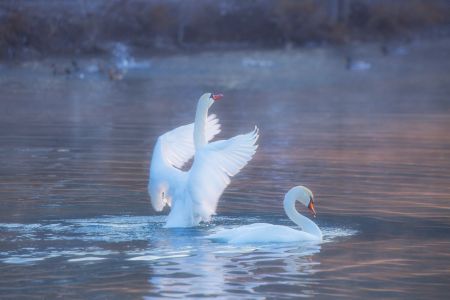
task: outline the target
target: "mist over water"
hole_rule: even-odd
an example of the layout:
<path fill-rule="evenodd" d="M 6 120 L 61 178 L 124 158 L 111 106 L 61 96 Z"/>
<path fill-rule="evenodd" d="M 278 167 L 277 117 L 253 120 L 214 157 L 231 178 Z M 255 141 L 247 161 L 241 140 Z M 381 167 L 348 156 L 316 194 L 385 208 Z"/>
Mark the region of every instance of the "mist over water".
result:
<path fill-rule="evenodd" d="M 62 58 L 36 63 L 0 67 L 0 88 L 2 92 L 0 121 L 0 294 L 13 298 L 101 297 L 126 299 L 163 297 L 186 298 L 210 297 L 251 299 L 300 297 L 387 298 L 445 298 L 448 292 L 450 263 L 449 258 L 450 241 L 449 198 L 450 163 L 449 40 L 410 44 L 405 55 L 383 57 L 373 45 L 360 46 L 359 53 L 372 67 L 363 71 L 348 70 L 340 49 L 328 48 L 262 52 L 244 51 L 221 53 L 210 52 L 166 57 L 126 57 L 128 69 L 121 80 L 110 80 L 92 67 L 99 58 L 78 60 L 78 66 L 85 76 L 52 74 L 51 64 L 64 65 L 68 62 Z M 157 137 L 170 129 L 193 121 L 196 100 L 205 91 L 221 92 L 226 96 L 211 109 L 219 117 L 223 130 L 219 139 L 250 131 L 257 124 L 261 135 L 257 154 L 247 167 L 235 177 L 219 203 L 218 214 L 211 223 L 189 229 L 163 229 L 165 215 L 152 212 L 146 189 L 151 151 Z M 308 186 L 316 196 L 317 223 L 324 232 L 325 240 L 323 244 L 257 244 L 231 245 L 211 241 L 204 237 L 219 229 L 260 222 L 293 226 L 282 211 L 282 197 L 293 185 Z"/>

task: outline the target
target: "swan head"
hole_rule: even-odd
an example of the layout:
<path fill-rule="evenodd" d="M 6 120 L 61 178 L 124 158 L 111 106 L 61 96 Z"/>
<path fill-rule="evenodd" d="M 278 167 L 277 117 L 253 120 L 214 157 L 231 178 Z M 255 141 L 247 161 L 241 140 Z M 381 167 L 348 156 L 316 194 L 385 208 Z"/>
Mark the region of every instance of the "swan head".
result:
<path fill-rule="evenodd" d="M 198 105 L 205 105 L 209 108 L 214 102 L 220 100 L 222 97 L 223 99 L 223 94 L 218 94 L 208 93 L 204 93 L 200 98 L 198 103 L 200 104 Z"/>
<path fill-rule="evenodd" d="M 153 208 L 157 211 L 162 211 L 167 204 L 170 206 L 171 203 L 170 198 L 168 193 L 169 187 L 168 189 L 168 184 L 163 182 L 156 182 L 151 180 L 149 185 L 148 188 Z"/>
<path fill-rule="evenodd" d="M 291 188 L 286 195 L 285 200 L 285 202 L 290 200 L 296 202 L 294 201 L 298 201 L 301 203 L 310 210 L 314 217 L 316 216 L 316 213 L 314 205 L 314 196 L 312 192 L 307 188 L 303 186 L 297 186 L 292 188 Z"/>

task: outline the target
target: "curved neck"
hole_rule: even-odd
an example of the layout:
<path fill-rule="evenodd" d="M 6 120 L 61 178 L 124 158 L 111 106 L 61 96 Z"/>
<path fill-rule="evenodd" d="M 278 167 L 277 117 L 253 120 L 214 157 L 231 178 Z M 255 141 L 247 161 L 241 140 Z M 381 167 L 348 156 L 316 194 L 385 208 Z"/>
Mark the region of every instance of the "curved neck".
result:
<path fill-rule="evenodd" d="M 196 111 L 194 127 L 194 141 L 195 149 L 198 149 L 202 147 L 207 144 L 206 131 L 206 125 L 209 107 L 209 103 L 206 101 L 199 100 Z"/>
<path fill-rule="evenodd" d="M 297 197 L 294 195 L 289 193 L 285 196 L 284 203 L 284 209 L 287 216 L 305 232 L 310 234 L 318 238 L 318 239 L 322 239 L 322 233 L 320 229 L 313 221 L 306 217 L 302 215 L 296 210 L 295 205 Z"/>

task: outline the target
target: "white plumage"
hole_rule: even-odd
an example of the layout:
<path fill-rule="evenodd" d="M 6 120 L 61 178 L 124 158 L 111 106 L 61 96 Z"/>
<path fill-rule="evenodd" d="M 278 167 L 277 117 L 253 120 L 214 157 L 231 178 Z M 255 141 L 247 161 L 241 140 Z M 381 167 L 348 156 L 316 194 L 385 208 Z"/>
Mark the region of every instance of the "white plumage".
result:
<path fill-rule="evenodd" d="M 166 204 L 172 207 L 165 227 L 183 227 L 196 226 L 202 221 L 209 221 L 211 216 L 215 213 L 219 199 L 223 192 L 230 182 L 230 178 L 238 173 L 252 158 L 257 148 L 256 142 L 258 138 L 258 132 L 257 128 L 251 132 L 228 139 L 207 143 L 220 132 L 220 125 L 217 118 L 213 115 L 208 117 L 208 110 L 217 96 L 208 93 L 200 97 L 197 107 L 195 123 L 179 127 L 160 136 L 155 146 L 151 163 L 148 190 L 150 195 L 153 208 L 158 211 L 162 210 Z M 180 170 L 193 156 L 194 160 L 191 169 L 187 172 Z"/>
<path fill-rule="evenodd" d="M 213 240 L 223 241 L 231 244 L 248 243 L 269 243 L 298 242 L 309 241 L 318 242 L 322 242 L 322 233 L 319 227 L 311 220 L 302 215 L 296 210 L 295 205 L 297 200 L 309 209 L 315 214 L 313 195 L 311 191 L 305 187 L 301 186 L 296 186 L 289 190 L 285 197 L 283 204 L 286 215 L 302 230 L 294 229 L 290 227 L 265 223 L 256 223 L 235 228 L 221 230 L 206 237 Z"/>

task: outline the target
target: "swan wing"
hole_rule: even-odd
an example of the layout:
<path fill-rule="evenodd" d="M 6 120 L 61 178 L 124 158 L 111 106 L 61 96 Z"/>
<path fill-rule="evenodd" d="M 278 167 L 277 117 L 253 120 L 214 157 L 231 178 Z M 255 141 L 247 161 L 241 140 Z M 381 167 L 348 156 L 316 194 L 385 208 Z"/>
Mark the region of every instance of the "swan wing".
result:
<path fill-rule="evenodd" d="M 256 143 L 259 136 L 257 126 L 254 131 L 245 134 L 239 135 L 227 140 L 216 141 L 206 145 L 195 154 L 194 162 L 189 173 L 188 183 L 188 187 L 194 207 L 196 213 L 202 221 L 208 221 L 211 215 L 215 213 L 218 201 L 221 195 L 230 182 L 230 178 L 238 173 L 252 158 L 256 151 L 257 147 Z"/>
<path fill-rule="evenodd" d="M 150 196 L 153 208 L 157 211 L 161 211 L 167 203 L 171 207 L 174 191 L 184 183 L 187 176 L 186 172 L 180 170 L 186 162 L 194 156 L 195 150 L 193 136 L 194 122 L 174 129 L 162 135 L 158 138 L 153 151 L 149 175 L 148 192 Z M 210 115 L 207 120 L 206 127 L 206 133 L 208 141 L 220 132 L 220 126 L 219 121 L 215 115 Z M 165 199 L 161 199 L 159 187 L 164 184 L 169 187 Z"/>
<path fill-rule="evenodd" d="M 195 149 L 193 136 L 194 128 L 194 122 L 174 129 L 160 136 L 160 140 L 162 149 L 162 153 L 164 160 L 174 167 L 181 169 L 185 163 L 189 161 L 195 155 Z M 219 121 L 216 116 L 213 114 L 208 116 L 206 124 L 206 136 L 208 142 L 221 131 Z"/>

